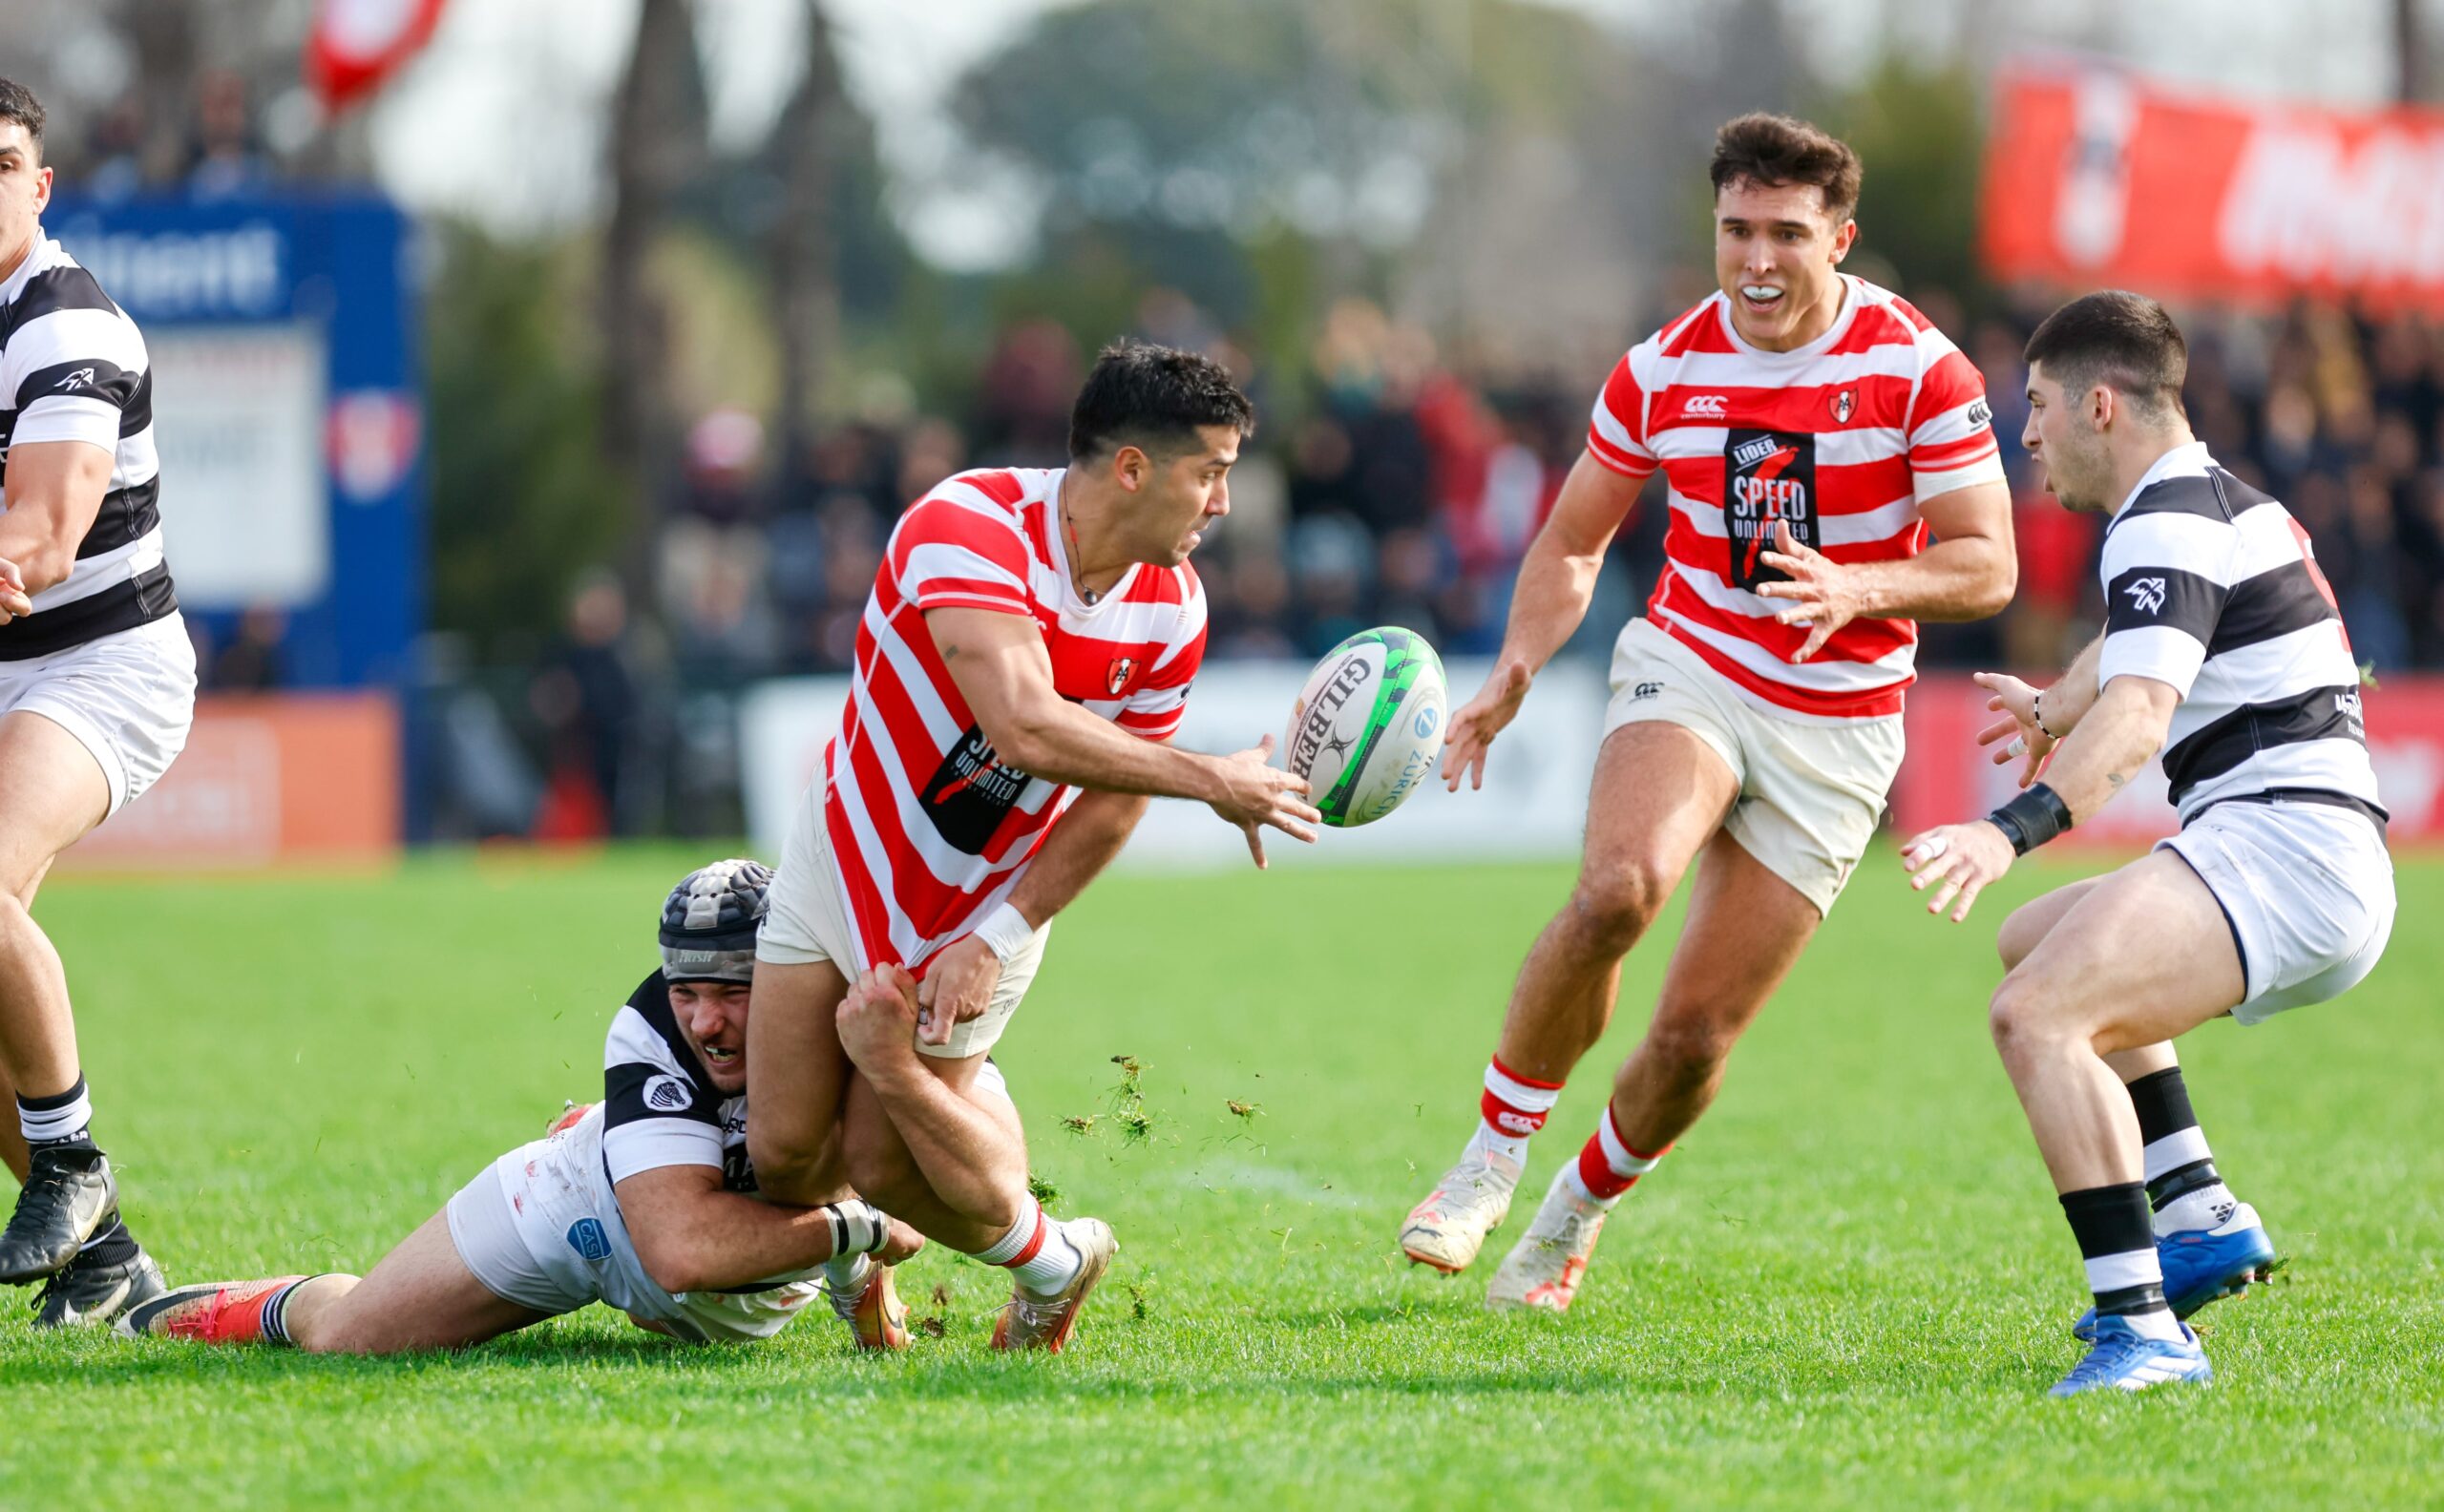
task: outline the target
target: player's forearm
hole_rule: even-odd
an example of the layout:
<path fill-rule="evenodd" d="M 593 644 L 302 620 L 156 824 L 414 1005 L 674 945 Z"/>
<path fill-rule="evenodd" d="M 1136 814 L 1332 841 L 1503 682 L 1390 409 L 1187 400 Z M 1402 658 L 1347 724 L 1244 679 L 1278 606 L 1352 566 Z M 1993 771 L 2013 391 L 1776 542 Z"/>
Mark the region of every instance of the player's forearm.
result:
<path fill-rule="evenodd" d="M 2043 728 L 2057 740 L 2069 734 L 2092 709 L 2098 699 L 2097 673 L 2104 638 L 2100 633 L 2083 648 L 2057 681 L 2041 691 L 2036 707 Z"/>
<path fill-rule="evenodd" d="M 1502 662 L 1523 661 L 1533 673 L 1549 662 L 1583 622 L 1603 563 L 1603 546 L 1591 553 L 1557 538 L 1549 529 L 1537 537 L 1523 561 L 1513 594 L 1501 656 Z"/>
<path fill-rule="evenodd" d="M 647 1245 L 645 1233 L 631 1231 L 650 1275 L 666 1291 L 676 1292 L 739 1287 L 822 1263 L 832 1257 L 834 1231 L 832 1216 L 822 1209 L 770 1204 L 742 1193 L 707 1190 L 671 1212 L 655 1214 L 657 1244 Z"/>
<path fill-rule="evenodd" d="M 35 595 L 66 579 L 74 565 L 74 541 L 63 539 L 57 519 L 62 511 L 55 507 L 46 508 L 39 498 L 20 505 L 16 491 L 12 489 L 8 514 L 0 516 L 0 558 L 16 565 L 26 593 Z"/>
<path fill-rule="evenodd" d="M 2139 775 L 2163 746 L 2170 710 L 2159 708 L 2138 679 L 2120 679 L 2096 699 L 2074 740 L 2063 743 L 2043 779 L 2069 808 L 2075 823 L 2086 822 Z"/>
<path fill-rule="evenodd" d="M 1001 1213 L 1027 1189 L 1023 1150 L 1001 1125 L 911 1056 L 860 1068 L 930 1187 L 953 1209 L 976 1217 Z"/>
<path fill-rule="evenodd" d="M 1140 794 L 1092 790 L 1081 794 L 1056 823 L 1007 899 L 1033 925 L 1039 928 L 1065 908 L 1117 856 L 1146 810 L 1148 799 Z"/>
<path fill-rule="evenodd" d="M 1019 713 L 1002 731 L 986 730 L 1001 758 L 1031 776 L 1069 786 L 1122 794 L 1167 796 L 1207 801 L 1223 793 L 1213 758 L 1145 740 L 1049 693 L 1039 704 Z"/>
<path fill-rule="evenodd" d="M 2016 585 L 2016 558 L 2011 540 L 1980 536 L 1963 536 L 1936 542 L 1910 558 L 1863 564 L 1854 569 L 1861 575 L 1865 616 L 1944 622 L 1974 620 L 1997 614 L 2010 603 Z"/>
<path fill-rule="evenodd" d="M 10 450 L 7 467 L 8 511 L 0 516 L 0 558 L 15 564 L 28 594 L 37 593 L 66 579 L 74 568 L 76 548 L 94 522 L 106 494 L 115 463 L 112 452 L 82 441 L 30 442 Z"/>

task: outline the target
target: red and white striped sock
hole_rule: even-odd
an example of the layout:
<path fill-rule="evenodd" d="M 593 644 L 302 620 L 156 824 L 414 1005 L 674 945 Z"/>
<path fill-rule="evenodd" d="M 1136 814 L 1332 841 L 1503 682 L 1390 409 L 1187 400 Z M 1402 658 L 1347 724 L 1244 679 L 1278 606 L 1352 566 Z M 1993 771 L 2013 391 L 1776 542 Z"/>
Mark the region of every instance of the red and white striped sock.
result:
<path fill-rule="evenodd" d="M 1469 1152 L 1494 1152 L 1516 1164 L 1524 1163 L 1529 1138 L 1545 1124 L 1563 1089 L 1563 1082 L 1539 1081 L 1521 1076 L 1506 1067 L 1497 1056 L 1489 1060 L 1480 1102 L 1481 1124 L 1470 1142 Z"/>
<path fill-rule="evenodd" d="M 984 1263 L 1010 1270 L 1018 1285 L 1031 1293 L 1047 1296 L 1058 1293 L 1075 1278 L 1083 1265 L 1084 1256 L 1068 1239 L 1061 1224 L 1044 1214 L 1039 1203 L 1030 1196 L 1015 1224 L 994 1246 L 973 1256 Z"/>
<path fill-rule="evenodd" d="M 1614 1204 L 1665 1156 L 1670 1144 L 1649 1155 L 1633 1150 L 1621 1136 L 1612 1111 L 1608 1103 L 1595 1134 L 1585 1143 L 1574 1164 L 1565 1168 L 1566 1180 L 1584 1199 L 1609 1208 Z"/>

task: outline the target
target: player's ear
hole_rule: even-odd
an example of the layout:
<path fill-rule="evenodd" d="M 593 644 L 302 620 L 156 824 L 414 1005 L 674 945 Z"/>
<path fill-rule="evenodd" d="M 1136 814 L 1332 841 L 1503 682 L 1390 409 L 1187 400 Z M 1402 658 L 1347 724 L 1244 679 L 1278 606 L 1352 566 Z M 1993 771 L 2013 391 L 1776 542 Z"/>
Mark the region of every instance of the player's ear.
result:
<path fill-rule="evenodd" d="M 1131 445 L 1124 445 L 1117 450 L 1114 460 L 1114 478 L 1124 488 L 1132 493 L 1141 489 L 1154 472 L 1152 461 L 1143 450 Z"/>
<path fill-rule="evenodd" d="M 1858 227 L 1854 219 L 1844 217 L 1835 232 L 1832 246 L 1832 262 L 1837 265 L 1844 261 L 1854 243 L 1858 234 Z"/>

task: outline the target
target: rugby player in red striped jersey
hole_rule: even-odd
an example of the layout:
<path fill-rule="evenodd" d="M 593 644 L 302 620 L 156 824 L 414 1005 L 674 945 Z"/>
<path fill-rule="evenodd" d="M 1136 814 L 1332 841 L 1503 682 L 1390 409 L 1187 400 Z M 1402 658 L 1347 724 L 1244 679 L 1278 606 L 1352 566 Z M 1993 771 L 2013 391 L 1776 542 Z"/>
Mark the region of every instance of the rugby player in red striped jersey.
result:
<path fill-rule="evenodd" d="M 756 1118 L 748 1139 L 762 1189 L 784 1202 L 894 1193 L 906 1219 L 932 1239 L 1012 1270 L 1016 1292 L 994 1334 L 997 1347 L 1060 1350 L 1117 1246 L 1100 1220 L 1050 1221 L 1028 1191 L 1023 1146 L 976 1096 L 980 1073 L 1037 970 L 1050 921 L 1117 852 L 1153 794 L 1196 799 L 1243 830 L 1260 867 L 1264 827 L 1311 842 L 1317 817 L 1301 780 L 1267 765 L 1272 740 L 1227 757 L 1170 747 L 1206 644 L 1206 602 L 1188 557 L 1229 507 L 1227 476 L 1254 417 L 1225 370 L 1201 355 L 1128 343 L 1103 351 L 1073 410 L 1068 468 L 965 472 L 937 486 L 895 525 L 860 626 L 848 709 L 792 827 L 759 944 L 748 1064 Z"/>
<path fill-rule="evenodd" d="M 1790 969 L 1865 850 L 1902 755 L 1901 709 L 1921 620 L 1970 620 L 2002 609 L 2016 582 L 2007 491 L 1978 371 L 1928 320 L 1892 293 L 1838 270 L 1854 242 L 1861 167 L 1849 147 L 1804 122 L 1751 114 L 1720 129 L 1712 164 L 1717 292 L 1625 355 L 1595 404 L 1586 449 L 1523 565 L 1497 671 L 1451 722 L 1443 775 L 1481 786 L 1488 746 L 1520 709 L 1533 677 L 1583 620 L 1605 551 L 1650 476 L 1665 475 L 1666 564 L 1646 610 L 1619 637 L 1577 888 L 1522 966 L 1484 1083 L 1479 1124 L 1459 1161 L 1404 1222 L 1401 1246 L 1414 1261 L 1456 1273 L 1507 1214 L 1528 1149 L 1571 1070 L 1610 1024 L 1622 960 L 1696 862 L 1694 896 L 1646 1037 L 1616 1076 L 1609 1107 L 1492 1278 L 1488 1305 L 1563 1310 L 1570 1304 L 1608 1211 L 1710 1104 L 1733 1045 Z"/>

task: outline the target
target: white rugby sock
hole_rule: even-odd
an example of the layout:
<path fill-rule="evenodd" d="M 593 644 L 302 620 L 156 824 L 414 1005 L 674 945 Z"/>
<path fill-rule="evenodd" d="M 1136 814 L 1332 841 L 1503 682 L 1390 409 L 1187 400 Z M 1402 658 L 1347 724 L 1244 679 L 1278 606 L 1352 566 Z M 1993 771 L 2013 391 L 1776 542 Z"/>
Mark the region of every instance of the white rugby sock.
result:
<path fill-rule="evenodd" d="M 973 1256 L 984 1263 L 1009 1270 L 1020 1287 L 1033 1295 L 1049 1296 L 1064 1289 L 1077 1275 L 1083 1266 L 1084 1254 L 1070 1242 L 1062 1225 L 1044 1214 L 1039 1203 L 1030 1197 L 1018 1219 L 997 1243 Z"/>
<path fill-rule="evenodd" d="M 86 1081 L 80 1076 L 64 1093 L 31 1099 L 20 1095 L 16 1101 L 21 1135 L 30 1145 L 55 1144 L 85 1138 L 94 1114 Z"/>

